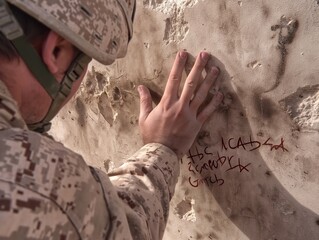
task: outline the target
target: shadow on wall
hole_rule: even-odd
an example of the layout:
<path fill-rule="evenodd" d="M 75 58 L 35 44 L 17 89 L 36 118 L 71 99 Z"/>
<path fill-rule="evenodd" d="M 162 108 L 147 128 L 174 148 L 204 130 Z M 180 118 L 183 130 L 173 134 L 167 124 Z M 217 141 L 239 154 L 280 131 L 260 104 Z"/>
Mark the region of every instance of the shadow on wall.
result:
<path fill-rule="evenodd" d="M 199 135 L 196 142 L 190 150 L 187 158 L 183 159 L 183 164 L 188 164 L 189 176 L 188 182 L 194 187 L 202 188 L 201 191 L 211 192 L 213 196 L 229 219 L 250 239 L 305 239 L 310 240 L 319 238 L 319 216 L 296 201 L 274 175 L 259 152 L 260 148 L 267 148 L 277 157 L 289 153 L 282 139 L 275 142 L 266 133 L 260 132 L 255 137 L 252 131 L 245 110 L 231 84 L 231 79 L 224 66 L 218 59 L 214 58 L 211 63 L 219 67 L 222 73 L 222 85 L 221 90 L 225 96 L 223 105 L 207 124 Z M 212 209 L 201 209 L 210 216 L 210 221 L 214 221 L 214 214 Z M 219 230 L 212 227 L 210 236 L 217 236 Z"/>

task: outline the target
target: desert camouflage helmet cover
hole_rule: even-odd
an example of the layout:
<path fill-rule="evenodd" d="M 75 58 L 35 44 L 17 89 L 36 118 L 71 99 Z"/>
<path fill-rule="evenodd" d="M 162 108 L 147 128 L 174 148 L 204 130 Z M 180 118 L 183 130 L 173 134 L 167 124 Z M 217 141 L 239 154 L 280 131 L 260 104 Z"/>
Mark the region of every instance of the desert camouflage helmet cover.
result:
<path fill-rule="evenodd" d="M 69 41 L 87 55 L 104 64 L 110 64 L 117 58 L 125 56 L 127 50 L 128 42 L 132 36 L 132 27 L 135 9 L 136 0 L 6 0 L 10 3 L 21 9 Z"/>

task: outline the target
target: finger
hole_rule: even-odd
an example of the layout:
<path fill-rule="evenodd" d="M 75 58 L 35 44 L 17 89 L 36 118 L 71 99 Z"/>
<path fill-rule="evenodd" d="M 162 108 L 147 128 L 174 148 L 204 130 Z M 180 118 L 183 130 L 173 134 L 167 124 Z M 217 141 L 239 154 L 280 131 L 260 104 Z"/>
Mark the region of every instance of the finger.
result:
<path fill-rule="evenodd" d="M 189 102 L 191 99 L 202 76 L 202 72 L 204 69 L 209 59 L 209 54 L 205 52 L 202 52 L 197 58 L 195 63 L 189 75 L 186 80 L 181 96 L 181 101 L 185 102 Z"/>
<path fill-rule="evenodd" d="M 217 92 L 209 104 L 199 113 L 197 118 L 200 123 L 201 121 L 202 125 L 209 117 L 218 107 L 222 101 L 223 99 L 223 94 L 221 92 Z"/>
<path fill-rule="evenodd" d="M 159 93 L 155 91 L 150 88 L 147 89 L 150 91 L 151 97 L 153 102 L 157 105 L 159 104 L 162 98 L 162 97 Z"/>
<path fill-rule="evenodd" d="M 185 51 L 180 51 L 176 56 L 172 69 L 170 73 L 166 87 L 163 96 L 163 98 L 170 100 L 172 99 L 174 100 L 178 99 L 178 92 L 184 68 L 188 57 L 188 53 Z"/>
<path fill-rule="evenodd" d="M 144 122 L 150 113 L 153 109 L 152 104 L 152 100 L 151 95 L 149 91 L 145 86 L 141 85 L 139 87 L 138 85 L 138 90 L 140 98 L 140 109 L 139 122 L 142 123 Z"/>
<path fill-rule="evenodd" d="M 208 72 L 204 80 L 200 85 L 198 90 L 194 96 L 194 97 L 191 102 L 190 107 L 193 110 L 197 112 L 199 108 L 203 103 L 204 102 L 211 87 L 214 83 L 218 76 L 219 72 L 218 68 L 214 67 L 212 67 Z"/>
<path fill-rule="evenodd" d="M 215 82 L 214 85 L 214 90 L 218 92 L 220 89 L 221 83 L 221 81 L 222 77 L 221 79 L 220 74 L 218 76 L 218 77 Z M 219 68 L 217 67 L 219 71 L 219 73 L 220 73 L 221 72 Z"/>

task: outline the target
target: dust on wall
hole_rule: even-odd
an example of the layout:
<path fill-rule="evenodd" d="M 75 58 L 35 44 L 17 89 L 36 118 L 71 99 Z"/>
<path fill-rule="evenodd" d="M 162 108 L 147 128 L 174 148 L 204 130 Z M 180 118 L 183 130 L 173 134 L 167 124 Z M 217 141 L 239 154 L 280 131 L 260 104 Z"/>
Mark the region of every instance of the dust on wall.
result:
<path fill-rule="evenodd" d="M 318 71 L 319 8 L 318 1 L 312 0 L 303 1 L 293 0 L 274 1 L 250 0 L 237 1 L 233 0 L 139 0 L 134 30 L 134 37 L 130 45 L 128 55 L 111 66 L 106 67 L 93 63 L 79 93 L 57 117 L 53 130 L 54 135 L 68 146 L 83 155 L 87 162 L 107 171 L 120 163 L 142 145 L 138 131 L 138 118 L 139 106 L 136 85 L 143 84 L 149 87 L 160 97 L 162 93 L 176 52 L 181 49 L 185 49 L 192 54 L 186 70 L 189 70 L 197 53 L 202 50 L 210 51 L 213 56 L 211 63 L 217 65 L 222 71 L 220 78 L 225 99 L 215 115 L 206 123 L 189 152 L 181 161 L 181 173 L 175 196 L 171 203 L 171 212 L 164 239 L 316 239 L 319 234 L 319 161 L 319 88 Z"/>

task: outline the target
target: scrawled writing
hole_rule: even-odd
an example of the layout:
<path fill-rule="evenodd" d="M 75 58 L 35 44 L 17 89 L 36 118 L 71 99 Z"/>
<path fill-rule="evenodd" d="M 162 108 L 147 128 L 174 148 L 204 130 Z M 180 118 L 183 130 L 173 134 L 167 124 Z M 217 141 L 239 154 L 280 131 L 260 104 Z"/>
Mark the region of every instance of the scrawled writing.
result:
<path fill-rule="evenodd" d="M 268 147 L 270 151 L 277 150 L 281 150 L 284 152 L 288 152 L 284 145 L 284 140 L 285 139 L 281 138 L 281 142 L 278 144 L 276 144 L 272 142 L 270 136 L 267 140 L 261 141 L 253 140 L 251 136 L 249 136 L 248 140 L 245 141 L 245 139 L 241 137 L 237 138 L 221 139 L 222 149 L 227 151 L 232 149 L 232 150 L 241 148 L 248 151 L 253 151 L 257 150 L 262 147 Z"/>
<path fill-rule="evenodd" d="M 188 152 L 187 157 L 188 161 L 187 162 L 189 175 L 188 181 L 191 186 L 196 188 L 202 185 L 213 186 L 222 186 L 226 181 L 224 173 L 223 176 L 219 176 L 223 172 L 232 172 L 236 171 L 241 174 L 246 174 L 250 172 L 252 163 L 251 159 L 247 159 L 247 155 L 245 153 L 246 159 L 241 158 L 241 154 L 237 151 L 253 152 L 263 148 L 269 151 L 274 151 L 289 152 L 285 144 L 284 138 L 281 138 L 278 142 L 274 142 L 269 136 L 269 138 L 254 140 L 251 135 L 247 137 L 236 137 L 226 138 L 222 137 L 220 141 L 220 146 L 216 148 L 195 146 Z"/>

